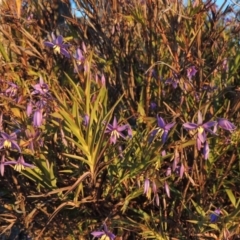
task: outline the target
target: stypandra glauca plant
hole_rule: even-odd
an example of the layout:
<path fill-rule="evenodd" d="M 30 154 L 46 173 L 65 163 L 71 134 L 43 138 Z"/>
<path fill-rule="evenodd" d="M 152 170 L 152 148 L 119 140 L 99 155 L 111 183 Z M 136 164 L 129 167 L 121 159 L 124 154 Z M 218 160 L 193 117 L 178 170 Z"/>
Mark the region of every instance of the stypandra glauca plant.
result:
<path fill-rule="evenodd" d="M 213 1 L 203 2 L 199 1 L 184 3 L 177 1 L 99 1 L 75 0 L 76 7 L 81 11 L 81 18 L 73 17 L 69 13 L 59 17 L 62 1 L 55 1 L 47 5 L 47 1 L 14 1 L 10 5 L 4 0 L 1 5 L 0 28 L 0 174 L 0 195 L 3 199 L 5 213 L 0 213 L 0 220 L 11 223 L 5 230 L 20 221 L 33 237 L 31 226 L 38 227 L 33 221 L 42 223 L 37 238 L 46 237 L 53 229 L 54 223 L 64 218 L 63 225 L 69 224 L 76 232 L 58 233 L 57 239 L 72 237 L 87 239 L 207 239 L 235 239 L 239 233 L 239 80 L 239 26 L 237 5 L 228 7 L 226 1 L 218 8 Z M 63 17 L 65 21 L 58 23 Z"/>

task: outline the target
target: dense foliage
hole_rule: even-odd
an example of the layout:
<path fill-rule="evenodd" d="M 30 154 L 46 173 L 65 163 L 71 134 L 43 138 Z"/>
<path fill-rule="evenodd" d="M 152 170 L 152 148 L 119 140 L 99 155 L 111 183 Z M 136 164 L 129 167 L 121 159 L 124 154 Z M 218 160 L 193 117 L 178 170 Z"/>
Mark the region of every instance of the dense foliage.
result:
<path fill-rule="evenodd" d="M 3 235 L 20 224 L 29 238 L 40 239 L 44 236 L 58 234 L 56 239 L 111 239 L 236 239 L 239 233 L 240 209 L 240 146 L 240 75 L 239 68 L 240 62 L 238 5 L 227 6 L 226 2 L 217 7 L 212 0 L 204 2 L 198 0 L 184 4 L 180 1 L 148 0 L 114 0 L 110 1 L 74 0 L 76 8 L 81 11 L 81 17 L 75 17 L 68 1 L 11 0 L 1 2 L 0 9 L 0 201 L 0 230 Z M 53 222 L 61 225 L 63 229 L 56 233 Z"/>

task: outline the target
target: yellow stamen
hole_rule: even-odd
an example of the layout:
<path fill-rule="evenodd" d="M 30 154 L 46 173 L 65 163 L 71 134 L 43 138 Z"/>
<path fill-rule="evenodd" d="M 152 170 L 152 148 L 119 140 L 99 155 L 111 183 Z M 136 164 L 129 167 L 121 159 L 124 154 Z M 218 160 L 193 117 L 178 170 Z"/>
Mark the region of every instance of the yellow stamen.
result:
<path fill-rule="evenodd" d="M 113 130 L 111 133 L 111 136 L 116 136 L 116 138 L 119 138 L 120 135 L 118 131 L 117 130 Z"/>
<path fill-rule="evenodd" d="M 198 126 L 198 133 L 202 134 L 204 132 L 204 128 L 200 126 L 199 128 Z"/>
<path fill-rule="evenodd" d="M 11 141 L 7 140 L 5 140 L 3 145 L 5 149 L 6 148 L 11 148 Z"/>
<path fill-rule="evenodd" d="M 59 53 L 60 55 L 60 46 L 56 45 L 53 47 L 55 53 Z"/>
<path fill-rule="evenodd" d="M 16 171 L 21 172 L 21 171 L 26 169 L 25 168 L 22 164 L 17 163 L 14 167 L 14 168 Z"/>

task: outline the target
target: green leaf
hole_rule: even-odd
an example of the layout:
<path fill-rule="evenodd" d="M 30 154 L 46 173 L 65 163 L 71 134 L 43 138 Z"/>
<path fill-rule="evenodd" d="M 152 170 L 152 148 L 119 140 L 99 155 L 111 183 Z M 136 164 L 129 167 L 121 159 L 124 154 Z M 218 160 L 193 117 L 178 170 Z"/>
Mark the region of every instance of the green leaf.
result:
<path fill-rule="evenodd" d="M 234 207 L 236 207 L 236 199 L 231 189 L 225 189 L 226 192 L 230 200 Z"/>
<path fill-rule="evenodd" d="M 79 160 L 87 164 L 89 164 L 88 160 L 87 160 L 84 158 L 80 156 L 75 155 L 66 153 L 63 153 L 64 156 L 75 159 Z"/>
<path fill-rule="evenodd" d="M 123 208 L 122 206 L 121 210 L 124 214 L 125 212 L 126 211 L 131 200 L 143 194 L 141 193 L 143 192 L 142 189 L 138 189 L 134 191 L 125 198 Z"/>
<path fill-rule="evenodd" d="M 203 209 L 195 202 L 193 202 L 195 201 L 191 199 L 192 202 L 196 210 L 201 216 L 205 217 L 205 213 Z"/>

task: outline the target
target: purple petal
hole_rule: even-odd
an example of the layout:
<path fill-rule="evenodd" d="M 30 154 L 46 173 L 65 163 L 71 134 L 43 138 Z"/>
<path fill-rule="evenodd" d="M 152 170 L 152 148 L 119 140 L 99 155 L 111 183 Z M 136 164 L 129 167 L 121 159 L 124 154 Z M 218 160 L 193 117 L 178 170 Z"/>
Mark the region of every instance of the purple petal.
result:
<path fill-rule="evenodd" d="M 172 123 L 166 124 L 164 129 L 168 131 L 177 123 L 174 122 Z"/>
<path fill-rule="evenodd" d="M 1 131 L 1 135 L 4 140 L 7 140 L 11 138 L 10 135 L 6 134 L 8 133 L 2 132 Z"/>
<path fill-rule="evenodd" d="M 219 126 L 220 127 L 226 130 L 230 131 L 234 131 L 236 128 L 236 126 L 228 120 L 223 118 L 219 118 L 218 117 L 217 122 Z"/>
<path fill-rule="evenodd" d="M 115 130 L 118 126 L 117 120 L 115 116 L 114 115 L 113 125 L 112 125 Z"/>
<path fill-rule="evenodd" d="M 160 206 L 160 202 L 159 195 L 157 193 L 155 196 L 155 201 L 157 206 Z"/>
<path fill-rule="evenodd" d="M 66 43 L 62 43 L 64 44 L 61 44 L 61 48 L 66 48 L 70 47 L 70 44 Z"/>
<path fill-rule="evenodd" d="M 0 172 L 1 176 L 4 176 L 4 172 L 5 168 L 4 162 L 0 162 Z"/>
<path fill-rule="evenodd" d="M 83 120 L 83 124 L 84 126 L 88 126 L 90 118 L 87 114 L 85 114 Z"/>
<path fill-rule="evenodd" d="M 21 150 L 19 146 L 16 141 L 12 140 L 11 143 L 13 146 L 13 148 L 16 148 L 20 153 L 21 151 Z"/>
<path fill-rule="evenodd" d="M 116 237 L 114 234 L 109 232 L 107 235 L 110 239 L 110 240 L 114 240 Z"/>
<path fill-rule="evenodd" d="M 86 46 L 84 42 L 82 42 L 82 48 L 85 54 L 87 51 L 87 50 Z"/>
<path fill-rule="evenodd" d="M 112 127 L 114 126 L 109 123 L 106 128 L 105 133 L 107 133 L 112 132 L 114 128 Z"/>
<path fill-rule="evenodd" d="M 221 212 L 221 210 L 220 209 L 217 209 L 214 211 L 215 212 L 210 215 L 210 222 L 213 223 L 217 221 Z"/>
<path fill-rule="evenodd" d="M 83 59 L 83 55 L 81 49 L 78 48 L 76 52 L 76 59 L 82 61 Z"/>
<path fill-rule="evenodd" d="M 198 125 L 194 123 L 192 123 L 186 122 L 188 123 L 184 123 L 183 126 L 186 130 L 194 130 L 198 128 Z"/>
<path fill-rule="evenodd" d="M 33 117 L 33 125 L 36 127 L 40 127 L 42 123 L 42 110 L 36 110 Z"/>
<path fill-rule="evenodd" d="M 177 148 L 175 148 L 174 153 L 174 159 L 172 169 L 173 167 L 173 171 L 175 171 L 175 169 L 176 169 L 179 162 L 180 158 L 179 152 Z"/>
<path fill-rule="evenodd" d="M 117 126 L 116 130 L 119 132 L 121 132 L 127 129 L 128 127 L 128 125 L 123 125 L 121 126 Z"/>
<path fill-rule="evenodd" d="M 215 131 L 207 128 L 206 128 L 205 130 L 211 134 L 216 136 L 218 135 L 214 132 Z"/>
<path fill-rule="evenodd" d="M 203 124 L 202 126 L 205 130 L 209 130 L 209 128 L 213 127 L 218 123 L 215 121 L 210 121 L 208 122 Z"/>
<path fill-rule="evenodd" d="M 217 130 L 218 124 L 216 124 L 213 129 L 213 133 L 216 134 Z"/>
<path fill-rule="evenodd" d="M 31 168 L 35 168 L 35 165 L 31 164 L 25 162 L 23 165 L 25 167 Z"/>
<path fill-rule="evenodd" d="M 117 133 L 124 139 L 126 139 L 126 137 L 123 133 L 119 132 Z"/>
<path fill-rule="evenodd" d="M 103 231 L 95 231 L 91 233 L 94 237 L 101 237 L 106 234 L 105 233 L 104 231 Z"/>
<path fill-rule="evenodd" d="M 176 80 L 174 80 L 172 84 L 173 88 L 176 89 L 178 85 L 178 81 Z"/>
<path fill-rule="evenodd" d="M 164 129 L 166 124 L 165 123 L 164 119 L 160 117 L 157 117 L 158 126 L 163 129 Z"/>
<path fill-rule="evenodd" d="M 56 39 L 56 37 L 52 31 L 51 36 L 53 41 L 57 40 Z"/>
<path fill-rule="evenodd" d="M 154 129 L 150 134 L 148 141 L 148 143 L 151 143 L 158 132 L 158 129 Z"/>
<path fill-rule="evenodd" d="M 197 148 L 200 152 L 202 145 L 202 144 L 201 140 L 197 137 Z"/>
<path fill-rule="evenodd" d="M 111 135 L 110 140 L 111 145 L 112 144 L 116 144 L 117 138 L 115 134 L 113 135 Z"/>
<path fill-rule="evenodd" d="M 168 183 L 165 181 L 164 185 L 165 191 L 168 197 L 170 198 L 170 191 Z"/>
<path fill-rule="evenodd" d="M 209 158 L 209 154 L 210 150 L 209 145 L 207 142 L 205 142 L 203 150 L 204 159 L 207 160 Z"/>
<path fill-rule="evenodd" d="M 206 141 L 206 137 L 204 133 L 198 132 L 198 139 L 202 142 L 200 143 L 204 143 Z"/>
<path fill-rule="evenodd" d="M 151 110 L 155 110 L 157 108 L 157 104 L 153 102 L 150 103 L 150 108 Z"/>
<path fill-rule="evenodd" d="M 5 167 L 7 165 L 15 165 L 19 163 L 16 161 L 7 161 L 5 162 L 4 163 Z"/>
<path fill-rule="evenodd" d="M 56 40 L 56 44 L 61 45 L 62 45 L 63 41 L 63 36 L 59 35 Z"/>
<path fill-rule="evenodd" d="M 164 131 L 164 133 L 162 135 L 162 141 L 164 145 L 167 140 L 168 135 L 168 131 Z"/>
<path fill-rule="evenodd" d="M 180 178 L 182 178 L 185 171 L 185 168 L 182 162 L 181 164 L 180 171 L 179 175 L 180 173 Z"/>
<path fill-rule="evenodd" d="M 33 107 L 32 102 L 30 102 L 27 104 L 27 108 L 26 111 L 28 118 L 32 113 L 32 109 Z"/>
<path fill-rule="evenodd" d="M 190 80 L 192 79 L 192 77 L 196 75 L 197 71 L 195 67 L 196 66 L 192 66 L 188 68 L 187 71 L 187 75 Z"/>
<path fill-rule="evenodd" d="M 106 84 L 106 79 L 103 73 L 101 76 L 101 83 L 104 87 Z"/>
<path fill-rule="evenodd" d="M 158 193 L 157 192 L 157 187 L 155 181 L 153 181 L 152 184 L 152 189 L 154 194 Z"/>
<path fill-rule="evenodd" d="M 53 48 L 53 47 L 56 45 L 51 42 L 44 42 L 44 44 L 45 46 Z"/>
<path fill-rule="evenodd" d="M 128 135 L 131 139 L 133 135 L 132 131 L 132 128 L 128 125 L 127 129 Z"/>
<path fill-rule="evenodd" d="M 103 224 L 103 228 L 105 233 L 109 232 L 108 231 L 107 225 L 104 223 Z"/>
<path fill-rule="evenodd" d="M 70 58 L 70 54 L 69 53 L 66 49 L 62 48 L 60 49 L 61 55 L 62 53 L 65 57 Z"/>
<path fill-rule="evenodd" d="M 144 194 L 148 194 L 147 193 L 149 189 L 150 183 L 149 179 L 145 179 L 144 184 Z"/>

